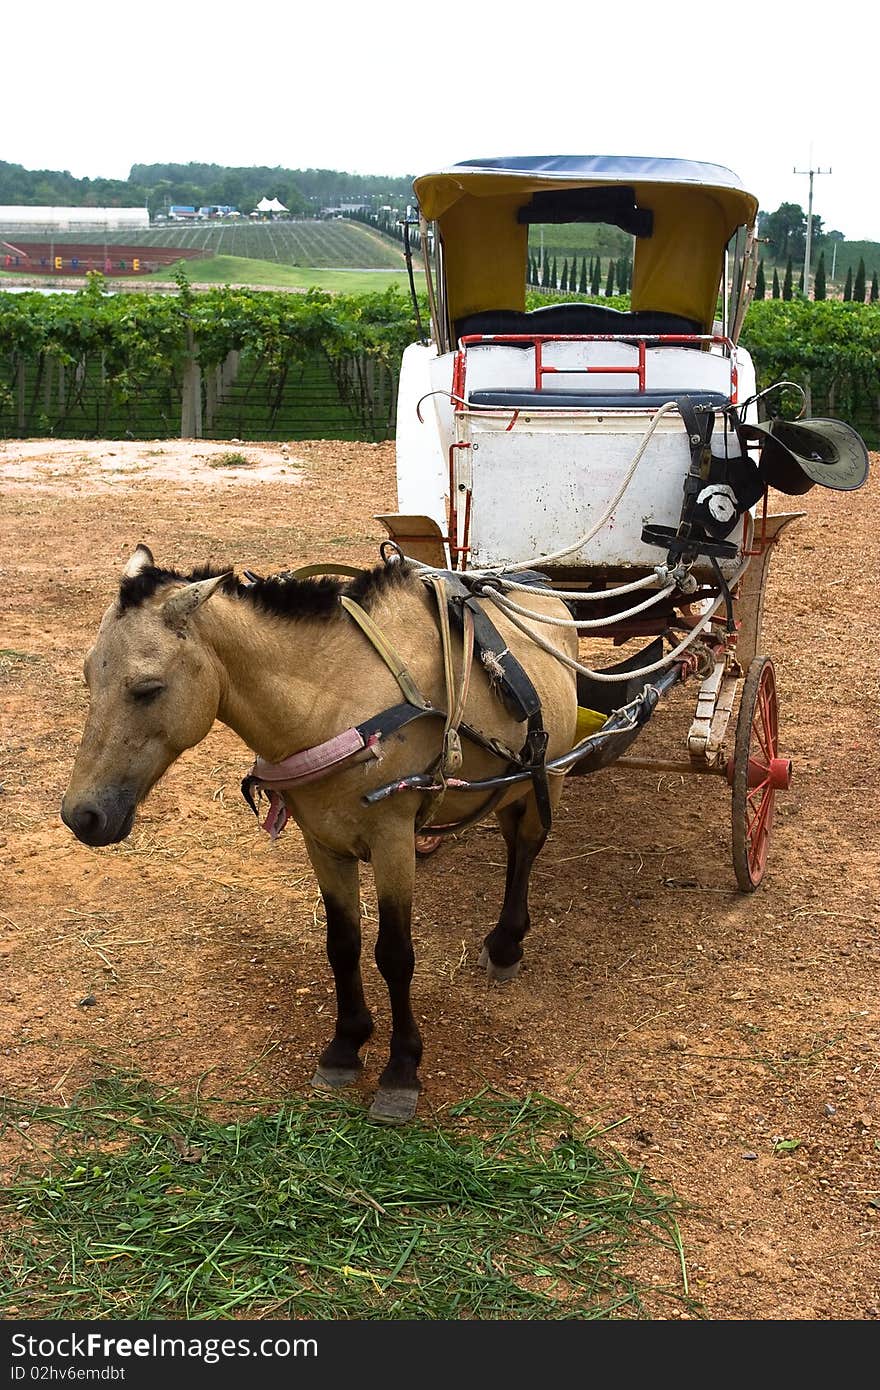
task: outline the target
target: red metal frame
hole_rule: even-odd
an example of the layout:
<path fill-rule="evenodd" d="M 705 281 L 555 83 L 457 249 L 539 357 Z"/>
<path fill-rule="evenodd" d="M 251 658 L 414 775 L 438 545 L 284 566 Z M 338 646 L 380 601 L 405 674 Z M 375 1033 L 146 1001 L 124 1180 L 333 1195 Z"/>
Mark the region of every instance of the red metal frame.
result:
<path fill-rule="evenodd" d="M 471 506 L 471 490 L 467 491 L 464 519 L 464 544 L 460 547 L 457 542 L 457 494 L 455 478 L 454 451 L 458 449 L 469 449 L 472 445 L 466 441 L 452 442 L 449 448 L 449 510 L 447 543 L 449 548 L 451 568 L 458 569 L 460 556 L 463 569 L 466 556 L 470 548 L 468 544 Z"/>
<path fill-rule="evenodd" d="M 465 400 L 466 368 L 467 348 L 475 345 L 509 344 L 514 345 L 523 344 L 532 345 L 535 350 L 535 391 L 543 390 L 543 377 L 552 374 L 574 375 L 579 374 L 627 374 L 638 377 L 638 392 L 645 392 L 646 350 L 648 345 L 680 344 L 691 345 L 703 343 L 720 344 L 728 349 L 731 385 L 731 404 L 737 404 L 738 378 L 734 355 L 735 346 L 729 337 L 722 335 L 666 334 L 654 335 L 581 334 L 577 335 L 547 334 L 491 334 L 487 335 L 467 335 L 461 338 L 454 362 L 452 392 L 454 397 Z M 638 347 L 638 364 L 632 367 L 623 366 L 556 367 L 544 365 L 542 358 L 544 344 L 561 342 L 619 342 Z"/>

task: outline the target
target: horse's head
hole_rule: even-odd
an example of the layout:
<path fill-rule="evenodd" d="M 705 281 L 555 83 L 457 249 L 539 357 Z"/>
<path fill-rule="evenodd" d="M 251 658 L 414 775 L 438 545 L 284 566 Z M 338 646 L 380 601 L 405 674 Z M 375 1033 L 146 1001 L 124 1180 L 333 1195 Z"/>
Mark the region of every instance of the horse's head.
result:
<path fill-rule="evenodd" d="M 125 568 L 119 598 L 105 613 L 94 644 L 83 665 L 90 696 L 88 717 L 60 814 L 65 824 L 87 845 L 102 846 L 123 840 L 132 829 L 136 808 L 170 765 L 186 749 L 198 743 L 210 730 L 218 710 L 221 686 L 220 667 L 194 629 L 193 614 L 225 579 L 220 576 L 182 583 L 155 570 L 152 553 L 139 545 Z M 161 574 L 162 582 L 150 583 Z"/>

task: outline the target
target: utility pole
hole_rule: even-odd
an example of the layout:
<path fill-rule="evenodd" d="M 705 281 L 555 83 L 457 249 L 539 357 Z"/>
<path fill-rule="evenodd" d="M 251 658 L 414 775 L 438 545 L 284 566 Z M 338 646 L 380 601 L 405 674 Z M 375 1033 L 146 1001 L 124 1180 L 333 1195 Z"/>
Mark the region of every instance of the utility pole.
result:
<path fill-rule="evenodd" d="M 813 181 L 815 175 L 831 175 L 832 169 L 811 168 L 807 170 L 792 169 L 795 174 L 809 174 L 809 192 L 804 266 L 804 293 L 809 299 L 810 269 L 810 263 L 812 231 Z"/>

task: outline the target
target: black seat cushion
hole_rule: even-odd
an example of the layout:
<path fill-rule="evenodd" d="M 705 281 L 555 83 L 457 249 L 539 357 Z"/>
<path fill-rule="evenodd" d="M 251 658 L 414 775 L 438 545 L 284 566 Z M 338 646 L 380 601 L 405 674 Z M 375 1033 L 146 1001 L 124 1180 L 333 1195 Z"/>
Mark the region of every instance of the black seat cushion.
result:
<path fill-rule="evenodd" d="M 503 334 L 700 334 L 703 330 L 698 322 L 681 316 L 653 310 L 623 311 L 600 305 L 577 303 L 563 303 L 543 306 L 531 311 L 504 309 L 488 310 L 463 317 L 456 322 L 456 336 Z"/>
<path fill-rule="evenodd" d="M 686 398 L 694 405 L 706 405 L 715 408 L 727 407 L 730 403 L 729 397 L 718 391 L 680 390 L 668 388 L 662 390 L 603 392 L 584 390 L 484 389 L 468 393 L 468 402 L 473 406 L 522 409 L 530 408 L 631 409 L 655 410 L 668 401 Z"/>

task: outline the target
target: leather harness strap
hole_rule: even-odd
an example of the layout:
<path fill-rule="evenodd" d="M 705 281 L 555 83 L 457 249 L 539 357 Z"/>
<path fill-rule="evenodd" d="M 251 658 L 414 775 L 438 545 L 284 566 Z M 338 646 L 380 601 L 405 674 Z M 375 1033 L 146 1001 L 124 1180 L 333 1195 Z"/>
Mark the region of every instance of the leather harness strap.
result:
<path fill-rule="evenodd" d="M 457 691 L 454 668 L 449 613 L 449 604 L 444 576 L 432 573 L 429 579 L 437 604 L 443 662 L 447 712 L 440 765 L 441 776 L 460 771 L 463 759 L 459 729 L 468 693 L 474 646 L 474 628 L 472 615 L 468 613 L 462 627 L 462 667 Z"/>
<path fill-rule="evenodd" d="M 339 602 L 363 631 L 396 679 L 406 699 L 412 704 L 422 709 L 430 708 L 430 702 L 422 694 L 405 664 L 379 627 L 362 607 L 349 597 L 342 595 Z"/>
<path fill-rule="evenodd" d="M 552 821 L 552 810 L 545 764 L 548 736 L 543 726 L 541 701 L 533 683 L 521 664 L 505 645 L 502 637 L 479 603 L 480 587 L 493 583 L 491 579 L 481 580 L 469 588 L 455 572 L 444 571 L 442 577 L 451 593 L 450 608 L 454 619 L 464 627 L 467 614 L 473 623 L 475 645 L 492 686 L 509 712 L 520 722 L 527 722 L 527 736 L 519 755 L 520 762 L 530 770 L 539 815 L 544 828 L 549 831 Z M 533 578 L 536 586 L 547 583 L 545 576 L 527 572 L 517 576 L 523 583 Z"/>
<path fill-rule="evenodd" d="M 446 693 L 446 711 L 436 709 L 424 695 L 402 658 L 367 612 L 348 595 L 340 595 L 341 606 L 358 625 L 396 679 L 405 701 L 318 745 L 295 753 L 277 765 L 257 757 L 240 790 L 258 817 L 257 797 L 262 794 L 269 798 L 269 811 L 264 826 L 275 839 L 285 825 L 289 815 L 280 793 L 316 779 L 370 756 L 379 757 L 380 741 L 416 719 L 427 715 L 444 718 L 443 749 L 437 764 L 442 792 L 446 777 L 461 768 L 462 756 L 459 729 L 472 741 L 530 773 L 542 825 L 549 830 L 552 817 L 545 760 L 548 736 L 542 725 L 540 698 L 526 672 L 505 646 L 502 638 L 479 604 L 477 594 L 452 571 L 433 572 L 425 576 L 437 601 Z M 519 756 L 462 722 L 475 649 L 495 691 L 518 722 L 527 722 L 528 732 Z M 457 690 L 452 651 L 450 614 L 462 633 L 462 665 Z M 349 572 L 349 567 L 338 565 L 305 566 L 294 573 L 297 578 Z M 491 796 L 485 810 L 499 798 Z M 470 824 L 476 817 L 468 817 L 461 825 Z M 447 833 L 458 826 L 443 826 Z M 534 578 L 547 583 L 544 575 Z"/>

